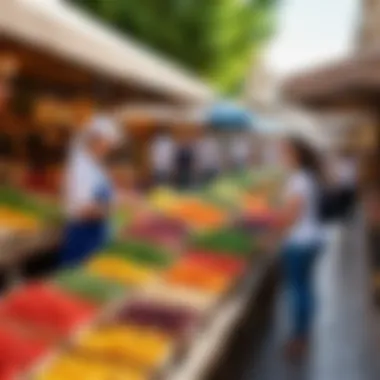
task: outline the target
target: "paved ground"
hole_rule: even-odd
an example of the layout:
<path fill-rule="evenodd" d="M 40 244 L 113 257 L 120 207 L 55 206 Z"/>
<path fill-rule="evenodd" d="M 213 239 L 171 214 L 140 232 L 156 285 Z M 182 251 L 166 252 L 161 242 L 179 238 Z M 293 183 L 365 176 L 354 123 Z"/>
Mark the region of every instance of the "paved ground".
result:
<path fill-rule="evenodd" d="M 319 303 L 319 312 L 315 324 L 312 348 L 309 359 L 301 366 L 293 367 L 284 360 L 282 350 L 289 328 L 287 313 L 286 295 L 284 289 L 278 294 L 271 328 L 257 359 L 247 371 L 244 380 L 380 380 L 380 316 L 373 306 L 370 298 L 368 268 L 366 249 L 357 222 L 350 226 L 335 232 L 333 241 L 329 249 L 321 258 L 316 276 L 316 284 Z"/>

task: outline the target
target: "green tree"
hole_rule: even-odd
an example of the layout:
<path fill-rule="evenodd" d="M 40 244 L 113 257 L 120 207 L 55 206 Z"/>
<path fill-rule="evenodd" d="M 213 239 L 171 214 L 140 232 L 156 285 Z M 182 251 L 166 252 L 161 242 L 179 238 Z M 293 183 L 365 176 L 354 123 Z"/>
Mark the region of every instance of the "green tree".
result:
<path fill-rule="evenodd" d="M 274 11 L 278 0 L 140 0 L 136 1 L 128 0 L 71 0 L 122 31 L 131 35 L 138 40 L 181 64 L 201 76 L 219 90 L 224 93 L 233 93 L 238 91 L 244 82 L 246 74 L 262 51 L 263 47 L 273 33 L 275 24 Z"/>

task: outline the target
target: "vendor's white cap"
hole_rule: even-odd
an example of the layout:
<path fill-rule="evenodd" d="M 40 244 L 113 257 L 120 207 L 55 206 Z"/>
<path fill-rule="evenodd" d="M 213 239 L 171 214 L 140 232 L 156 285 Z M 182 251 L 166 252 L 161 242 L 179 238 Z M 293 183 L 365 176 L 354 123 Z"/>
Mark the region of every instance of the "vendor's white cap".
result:
<path fill-rule="evenodd" d="M 114 144 L 116 144 L 120 141 L 122 137 L 117 125 L 115 121 L 111 118 L 105 115 L 96 115 L 90 123 L 89 127 L 86 134 L 93 136 L 98 136 L 105 139 Z"/>

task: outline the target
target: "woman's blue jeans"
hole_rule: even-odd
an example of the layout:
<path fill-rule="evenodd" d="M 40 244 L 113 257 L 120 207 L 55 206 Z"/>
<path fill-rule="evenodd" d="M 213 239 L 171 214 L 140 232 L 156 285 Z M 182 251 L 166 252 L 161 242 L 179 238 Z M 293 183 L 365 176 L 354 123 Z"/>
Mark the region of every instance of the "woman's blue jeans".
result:
<path fill-rule="evenodd" d="M 307 244 L 303 245 L 294 243 L 288 243 L 282 248 L 281 256 L 283 264 L 285 281 L 289 291 L 291 299 L 291 303 L 293 330 L 293 337 L 298 338 L 302 338 L 307 336 L 310 330 L 315 308 L 314 290 L 313 283 L 313 276 L 315 264 L 318 255 L 321 250 L 321 244 Z"/>

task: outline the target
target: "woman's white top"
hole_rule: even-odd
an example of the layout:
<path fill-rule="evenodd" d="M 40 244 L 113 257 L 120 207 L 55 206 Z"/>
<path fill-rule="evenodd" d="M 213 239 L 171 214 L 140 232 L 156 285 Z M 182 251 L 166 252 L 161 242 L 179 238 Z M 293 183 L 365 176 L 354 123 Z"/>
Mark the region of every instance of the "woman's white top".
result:
<path fill-rule="evenodd" d="M 218 142 L 215 138 L 211 137 L 205 137 L 198 142 L 197 147 L 197 167 L 202 170 L 206 169 L 220 169 L 221 165 L 221 150 L 220 146 Z"/>
<path fill-rule="evenodd" d="M 96 194 L 99 189 L 103 187 L 107 180 L 106 174 L 102 166 L 94 160 L 86 150 L 78 146 L 73 146 L 69 159 L 64 178 L 64 195 L 65 209 L 67 216 L 71 219 L 76 219 L 79 212 L 96 201 Z"/>
<path fill-rule="evenodd" d="M 169 172 L 172 170 L 174 163 L 175 150 L 175 146 L 173 141 L 170 137 L 164 136 L 158 136 L 153 142 L 151 148 L 151 160 L 153 169 L 157 171 Z"/>
<path fill-rule="evenodd" d="M 284 197 L 289 198 L 296 196 L 301 198 L 303 201 L 303 207 L 300 214 L 297 219 L 289 229 L 286 241 L 289 243 L 302 244 L 312 244 L 321 241 L 323 233 L 322 225 L 318 217 L 318 204 L 319 192 L 317 184 L 315 180 L 311 174 L 305 171 L 297 171 L 290 176 L 285 186 Z"/>

